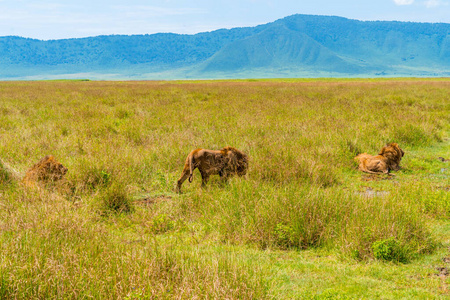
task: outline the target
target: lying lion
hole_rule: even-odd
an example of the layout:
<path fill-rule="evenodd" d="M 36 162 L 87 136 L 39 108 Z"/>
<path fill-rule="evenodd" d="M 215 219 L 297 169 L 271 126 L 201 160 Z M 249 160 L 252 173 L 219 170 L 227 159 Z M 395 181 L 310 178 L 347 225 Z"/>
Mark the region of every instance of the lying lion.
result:
<path fill-rule="evenodd" d="M 53 182 L 63 179 L 64 175 L 66 174 L 68 169 L 59 162 L 51 155 L 47 155 L 29 169 L 22 180 L 22 183 L 28 186 L 33 186 L 39 182 L 47 184 Z"/>
<path fill-rule="evenodd" d="M 193 179 L 193 171 L 198 168 L 202 177 L 202 186 L 206 186 L 210 175 L 218 175 L 224 178 L 226 178 L 231 175 L 244 176 L 247 172 L 249 159 L 247 155 L 235 148 L 227 146 L 219 150 L 195 149 L 187 156 L 185 165 L 181 176 L 177 182 L 177 192 L 181 192 L 181 187 L 184 181 L 188 178 L 191 183 Z"/>
<path fill-rule="evenodd" d="M 398 145 L 397 143 L 389 143 L 381 149 L 380 153 L 376 156 L 373 156 L 366 153 L 362 153 L 355 157 L 355 161 L 359 162 L 359 170 L 369 173 L 378 174 L 388 174 L 391 170 L 398 171 L 400 168 L 399 164 L 401 160 L 405 153 Z"/>

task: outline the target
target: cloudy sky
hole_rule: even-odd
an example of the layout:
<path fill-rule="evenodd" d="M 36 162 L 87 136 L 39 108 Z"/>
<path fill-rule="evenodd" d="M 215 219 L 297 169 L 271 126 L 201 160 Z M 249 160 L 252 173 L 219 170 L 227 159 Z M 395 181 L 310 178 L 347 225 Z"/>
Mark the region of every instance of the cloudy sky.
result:
<path fill-rule="evenodd" d="M 0 36 L 12 35 L 46 40 L 51 39 L 76 38 L 91 36 L 115 34 L 150 34 L 160 32 L 169 32 L 190 34 L 224 28 L 251 26 L 267 23 L 294 14 L 334 15 L 361 20 L 389 20 L 423 22 L 441 22 L 450 23 L 450 0 L 163 0 L 159 1 L 147 0 L 75 0 L 0 0 Z"/>

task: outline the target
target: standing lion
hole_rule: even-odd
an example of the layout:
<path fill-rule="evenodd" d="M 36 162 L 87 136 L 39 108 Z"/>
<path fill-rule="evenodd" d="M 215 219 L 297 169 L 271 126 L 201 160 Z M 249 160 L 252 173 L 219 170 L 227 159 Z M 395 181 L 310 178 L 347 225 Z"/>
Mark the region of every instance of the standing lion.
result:
<path fill-rule="evenodd" d="M 398 145 L 397 143 L 390 143 L 383 147 L 377 156 L 373 156 L 366 153 L 362 153 L 355 157 L 355 161 L 359 162 L 359 170 L 369 173 L 378 174 L 382 173 L 387 174 L 392 170 L 397 171 L 401 168 L 399 165 L 401 160 L 405 153 Z"/>
<path fill-rule="evenodd" d="M 244 176 L 247 173 L 249 160 L 246 154 L 232 147 L 227 146 L 219 150 L 197 149 L 194 150 L 187 156 L 184 168 L 181 176 L 177 182 L 177 192 L 181 192 L 181 187 L 184 181 L 188 178 L 191 183 L 193 179 L 193 171 L 198 168 L 202 177 L 202 186 L 206 186 L 210 175 L 218 175 L 225 178 L 232 175 Z"/>

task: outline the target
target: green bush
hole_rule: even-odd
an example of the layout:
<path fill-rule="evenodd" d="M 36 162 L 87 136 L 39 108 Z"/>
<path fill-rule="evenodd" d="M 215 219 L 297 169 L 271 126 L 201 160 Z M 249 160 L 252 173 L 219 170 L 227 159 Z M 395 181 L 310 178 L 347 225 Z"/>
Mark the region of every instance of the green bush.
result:
<path fill-rule="evenodd" d="M 399 262 L 405 263 L 408 259 L 406 254 L 399 242 L 396 238 L 391 237 L 391 238 L 386 239 L 374 242 L 372 245 L 373 254 L 375 258 L 379 260 Z"/>

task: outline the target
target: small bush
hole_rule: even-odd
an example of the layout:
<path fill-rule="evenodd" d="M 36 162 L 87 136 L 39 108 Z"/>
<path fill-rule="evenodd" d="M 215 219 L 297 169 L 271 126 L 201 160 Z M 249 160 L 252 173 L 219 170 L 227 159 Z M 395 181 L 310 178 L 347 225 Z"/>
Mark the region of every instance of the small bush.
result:
<path fill-rule="evenodd" d="M 407 262 L 407 258 L 406 254 L 404 250 L 401 246 L 398 240 L 392 237 L 391 238 L 374 242 L 372 245 L 373 254 L 375 258 L 379 260 L 399 262 L 403 263 Z"/>

